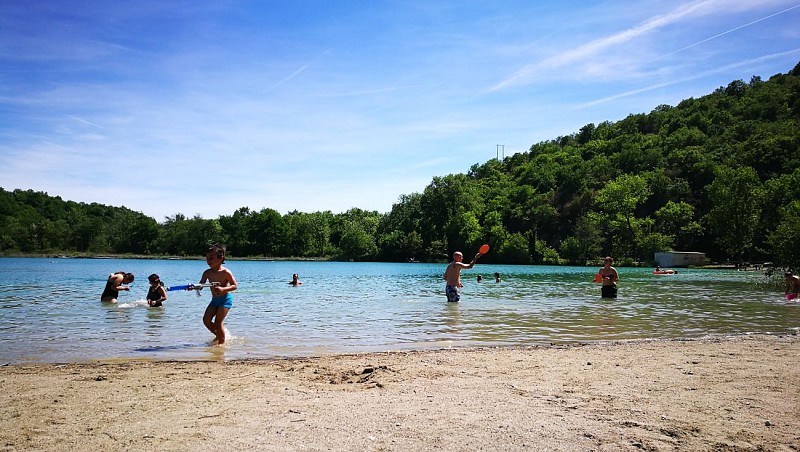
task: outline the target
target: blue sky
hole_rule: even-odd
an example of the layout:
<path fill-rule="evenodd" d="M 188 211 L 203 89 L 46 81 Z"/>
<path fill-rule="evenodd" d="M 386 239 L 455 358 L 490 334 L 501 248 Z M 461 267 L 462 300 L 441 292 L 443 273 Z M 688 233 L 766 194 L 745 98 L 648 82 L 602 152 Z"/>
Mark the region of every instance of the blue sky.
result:
<path fill-rule="evenodd" d="M 0 5 L 0 187 L 31 189 L 69 200 L 127 207 L 161 220 L 176 214 L 212 218 L 233 213 L 237 208 L 342 212 L 352 207 L 388 212 L 401 195 L 422 192 L 433 177 L 466 172 L 471 165 L 495 158 L 500 143 L 506 156 L 529 149 L 532 144 L 576 132 L 582 125 L 622 119 L 632 113 L 647 113 L 660 104 L 676 105 L 682 99 L 702 96 L 731 81 L 788 72 L 800 61 L 800 0 L 604 1 L 241 1 L 216 0 L 111 2 L 6 0 Z"/>

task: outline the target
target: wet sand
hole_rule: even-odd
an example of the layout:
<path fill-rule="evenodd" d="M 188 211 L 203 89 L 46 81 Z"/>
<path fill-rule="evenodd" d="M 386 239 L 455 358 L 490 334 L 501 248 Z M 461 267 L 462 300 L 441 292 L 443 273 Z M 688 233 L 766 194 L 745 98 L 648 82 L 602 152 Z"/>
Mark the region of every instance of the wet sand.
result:
<path fill-rule="evenodd" d="M 315 358 L 217 362 L 144 362 L 136 361 L 54 365 L 11 365 L 0 368 L 3 390 L 0 396 L 0 450 L 207 450 L 218 447 L 228 450 L 504 450 L 716 450 L 721 451 L 800 450 L 800 337 L 767 335 L 683 341 L 641 341 L 544 347 L 463 349 L 325 356 Z"/>

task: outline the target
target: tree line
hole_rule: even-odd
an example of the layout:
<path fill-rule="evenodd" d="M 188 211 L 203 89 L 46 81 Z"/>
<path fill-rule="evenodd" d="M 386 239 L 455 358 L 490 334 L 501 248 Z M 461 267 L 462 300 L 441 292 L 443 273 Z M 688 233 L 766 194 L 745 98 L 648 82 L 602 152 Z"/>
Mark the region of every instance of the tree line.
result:
<path fill-rule="evenodd" d="M 523 264 L 585 264 L 607 254 L 624 261 L 652 261 L 655 251 L 704 251 L 711 259 L 722 261 L 770 261 L 795 268 L 800 267 L 800 63 L 788 73 L 771 76 L 767 82 L 754 75 L 748 83 L 738 79 L 704 97 L 685 99 L 675 106 L 662 105 L 647 114 L 632 114 L 620 121 L 586 125 L 573 134 L 533 144 L 528 151 L 472 165 L 466 173 L 435 177 L 422 192 L 402 195 L 387 214 L 354 208 L 346 212 L 280 213 L 268 207 L 257 211 L 245 207 L 212 220 L 175 214 L 162 222 L 126 208 L 73 202 L 31 190 L 0 191 L 0 253 L 79 253 L 189 256 L 202 254 L 209 243 L 224 243 L 233 257 L 290 257 L 372 261 L 443 261 L 456 249 L 468 255 L 482 243 L 492 244 L 492 252 L 484 258 L 485 262 Z"/>

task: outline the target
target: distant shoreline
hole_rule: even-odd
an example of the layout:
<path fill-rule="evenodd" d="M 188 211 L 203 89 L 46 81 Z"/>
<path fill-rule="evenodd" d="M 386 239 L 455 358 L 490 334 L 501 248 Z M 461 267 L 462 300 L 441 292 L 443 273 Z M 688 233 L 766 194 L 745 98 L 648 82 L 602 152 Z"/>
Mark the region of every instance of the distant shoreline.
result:
<path fill-rule="evenodd" d="M 107 254 L 73 253 L 7 253 L 0 254 L 0 258 L 36 258 L 59 259 L 79 258 L 86 259 L 128 259 L 151 260 L 205 260 L 202 255 L 192 256 L 161 255 Z M 226 259 L 233 261 L 296 261 L 319 262 L 349 262 L 326 257 L 246 257 L 226 256 Z M 732 263 L 712 264 L 700 266 L 680 267 L 670 267 L 668 268 L 691 269 L 726 270 L 735 270 L 740 267 Z M 620 268 L 650 268 L 656 266 L 643 263 L 637 263 L 631 266 L 621 265 L 615 265 Z M 580 266 L 571 264 L 498 264 L 502 265 L 540 265 L 563 266 Z M 603 263 L 599 261 L 584 265 L 584 267 L 601 267 Z M 434 262 L 415 261 L 410 263 L 426 263 L 437 264 L 448 263 L 443 260 Z M 358 261 L 362 262 L 391 262 L 389 261 Z M 752 267 L 747 268 L 752 271 Z"/>
<path fill-rule="evenodd" d="M 51 253 L 41 254 L 24 254 L 10 253 L 0 255 L 0 258 L 35 258 L 58 259 L 127 259 L 150 260 L 202 260 L 206 259 L 202 255 L 192 256 L 157 255 L 107 254 L 83 254 L 79 253 L 71 254 L 55 254 Z M 331 259 L 325 258 L 293 257 L 244 257 L 226 256 L 227 260 L 252 261 L 331 261 Z"/>

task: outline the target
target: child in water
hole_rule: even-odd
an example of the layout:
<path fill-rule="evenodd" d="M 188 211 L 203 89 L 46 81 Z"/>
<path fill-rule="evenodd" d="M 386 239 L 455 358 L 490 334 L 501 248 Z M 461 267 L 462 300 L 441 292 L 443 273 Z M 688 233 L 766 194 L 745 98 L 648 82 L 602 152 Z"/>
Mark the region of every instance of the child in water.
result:
<path fill-rule="evenodd" d="M 800 293 L 800 277 L 794 274 L 790 271 L 786 271 L 784 275 L 786 285 L 785 296 L 787 300 L 796 300 L 798 297 L 798 293 Z"/>
<path fill-rule="evenodd" d="M 223 266 L 225 255 L 225 247 L 216 244 L 209 247 L 206 258 L 209 269 L 205 270 L 201 277 L 200 284 L 211 283 L 218 283 L 211 287 L 212 298 L 204 313 L 203 322 L 207 329 L 214 334 L 219 345 L 224 345 L 226 338 L 223 322 L 232 306 L 233 298 L 230 292 L 237 290 L 237 283 L 231 271 Z"/>
<path fill-rule="evenodd" d="M 165 290 L 163 282 L 160 281 L 160 277 L 156 274 L 151 274 L 148 278 L 150 285 L 146 298 L 149 306 L 152 307 L 162 307 L 167 298 L 166 290 Z"/>
<path fill-rule="evenodd" d="M 288 283 L 291 285 L 296 286 L 304 284 L 300 281 L 299 280 L 299 275 L 296 273 L 295 272 L 292 276 L 292 280 Z"/>

